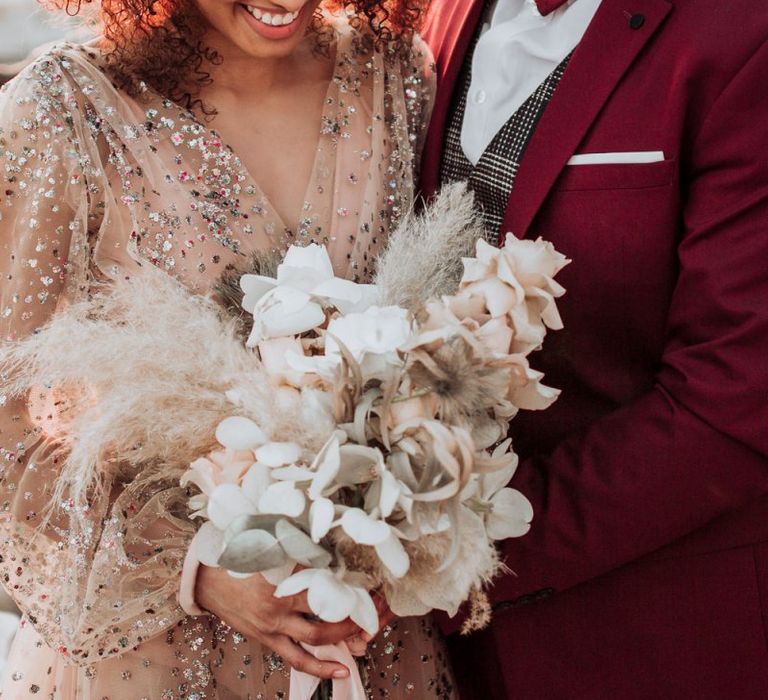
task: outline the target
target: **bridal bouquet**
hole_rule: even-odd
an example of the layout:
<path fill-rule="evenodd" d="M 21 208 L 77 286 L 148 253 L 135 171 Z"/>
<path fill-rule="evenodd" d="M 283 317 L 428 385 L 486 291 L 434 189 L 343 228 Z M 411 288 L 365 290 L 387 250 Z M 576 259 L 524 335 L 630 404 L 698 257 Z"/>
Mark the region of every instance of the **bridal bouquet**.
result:
<path fill-rule="evenodd" d="M 57 388 L 59 413 L 53 420 L 63 468 L 54 498 L 77 517 L 101 494 L 106 499 L 116 478 L 186 488 L 192 518 L 202 522 L 192 543 L 200 560 L 239 576 L 262 575 L 275 585 L 277 597 L 305 591 L 317 618 L 333 623 L 349 617 L 373 635 L 379 622 L 371 593 L 379 591 L 397 616 L 419 615 L 436 608 L 453 615 L 467 599 L 474 604 L 468 627 L 483 625 L 488 614 L 481 589 L 502 567 L 494 541 L 526 534 L 533 515 L 529 501 L 508 485 L 518 462 L 506 433 L 518 409 L 546 409 L 559 393 L 543 384 L 527 357 L 542 345 L 547 330 L 562 327 L 554 300 L 565 292 L 553 278 L 568 261 L 547 243 L 508 236 L 499 249 L 484 242 L 471 199 L 462 188 L 451 187 L 423 215 L 408 217 L 391 239 L 373 284 L 358 284 L 335 277 L 326 251 L 322 246 L 291 247 L 278 266 L 263 257 L 221 285 L 216 296 L 193 295 L 166 274 L 156 270 L 108 285 L 89 299 L 66 307 L 41 331 L 0 351 L 5 389 L 18 394 L 40 386 Z"/>
<path fill-rule="evenodd" d="M 248 376 L 234 382 L 225 392 L 233 408 L 216 429 L 217 448 L 194 462 L 181 481 L 201 490 L 191 501 L 193 516 L 205 520 L 194 541 L 200 561 L 242 575 L 260 573 L 275 585 L 278 598 L 307 590 L 310 607 L 320 619 L 333 623 L 349 618 L 373 635 L 379 620 L 370 591 L 381 591 L 397 616 L 420 615 L 437 608 L 453 615 L 469 597 L 477 607 L 470 624 L 484 623 L 481 588 L 500 568 L 494 541 L 526 534 L 534 512 L 523 494 L 507 486 L 518 463 L 507 436 L 510 421 L 519 409 L 546 409 L 559 393 L 539 383 L 542 375 L 529 367 L 527 356 L 541 345 L 547 329 L 562 327 L 554 300 L 564 292 L 553 277 L 568 262 L 547 243 L 508 236 L 500 249 L 478 239 L 474 257 L 463 257 L 463 272 L 449 295 L 433 296 L 422 279 L 430 270 L 423 243 L 445 233 L 432 212 L 432 219 L 398 233 L 380 265 L 377 284 L 361 285 L 335 277 L 325 248 L 315 245 L 290 248 L 273 276 L 245 273 L 239 280 L 243 308 L 252 319 L 247 345 L 267 377 L 275 404 L 302 405 L 289 432 L 269 431 L 262 418 L 268 409 L 252 396 Z M 322 445 L 315 439 L 321 425 Z M 406 262 L 416 254 L 416 267 Z"/>

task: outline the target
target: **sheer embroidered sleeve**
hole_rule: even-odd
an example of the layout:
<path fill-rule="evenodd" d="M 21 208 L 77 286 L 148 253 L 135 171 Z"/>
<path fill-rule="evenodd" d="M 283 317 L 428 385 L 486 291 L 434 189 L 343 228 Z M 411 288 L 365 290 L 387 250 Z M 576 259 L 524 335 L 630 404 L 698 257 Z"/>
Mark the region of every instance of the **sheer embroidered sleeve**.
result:
<path fill-rule="evenodd" d="M 419 35 L 415 35 L 408 60 L 404 62 L 403 71 L 404 93 L 407 107 L 409 138 L 413 145 L 414 157 L 413 167 L 416 179 L 418 179 L 418 169 L 433 109 L 436 90 L 436 75 L 433 55 L 428 45 Z"/>
<path fill-rule="evenodd" d="M 119 653 L 162 631 L 183 617 L 176 603 L 180 570 L 192 528 L 183 513 L 183 493 L 168 483 L 150 488 L 116 478 L 106 486 L 108 497 L 91 501 L 85 512 L 74 512 L 66 496 L 53 499 L 65 450 L 56 432 L 57 417 L 67 406 L 57 387 L 39 387 L 26 396 L 11 396 L 4 389 L 3 369 L 0 365 L 0 580 L 44 640 L 54 649 L 80 664 Z M 91 249 L 109 222 L 115 203 L 108 191 L 108 148 L 100 133 L 100 117 L 68 73 L 66 57 L 51 54 L 37 61 L 0 92 L 0 342 L 11 343 L 33 333 L 66 304 L 85 297 L 97 274 L 92 261 Z"/>

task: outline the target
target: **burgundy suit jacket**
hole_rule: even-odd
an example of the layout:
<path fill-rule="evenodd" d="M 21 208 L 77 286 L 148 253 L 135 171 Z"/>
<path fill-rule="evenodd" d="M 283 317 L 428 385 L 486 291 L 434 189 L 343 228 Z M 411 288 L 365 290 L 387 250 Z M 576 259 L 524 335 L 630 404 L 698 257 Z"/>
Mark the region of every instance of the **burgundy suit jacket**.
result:
<path fill-rule="evenodd" d="M 531 363 L 564 392 L 554 408 L 517 417 L 513 430 L 523 460 L 512 483 L 532 500 L 536 514 L 531 533 L 502 545 L 513 574 L 502 577 L 490 591 L 496 610 L 491 630 L 452 643 L 465 698 L 768 699 L 768 164 L 768 3 L 756 0 L 603 0 L 525 154 L 502 226 L 520 237 L 543 236 L 574 261 L 557 278 L 569 291 L 559 303 L 566 329 L 550 335 Z M 422 166 L 422 188 L 426 195 L 437 190 L 447 116 L 462 64 L 482 13 L 482 0 L 435 0 L 424 33 L 436 56 L 439 84 L 436 107 Z M 652 164 L 566 165 L 574 153 L 663 150 L 666 160 Z"/>

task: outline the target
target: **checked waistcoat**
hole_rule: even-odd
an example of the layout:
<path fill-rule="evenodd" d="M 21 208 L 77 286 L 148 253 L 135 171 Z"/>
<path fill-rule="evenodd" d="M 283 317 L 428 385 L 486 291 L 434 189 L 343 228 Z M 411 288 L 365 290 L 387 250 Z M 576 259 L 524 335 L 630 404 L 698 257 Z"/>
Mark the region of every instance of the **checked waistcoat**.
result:
<path fill-rule="evenodd" d="M 452 108 L 446 136 L 445 148 L 441 169 L 441 183 L 465 180 L 474 194 L 477 206 L 482 212 L 485 225 L 485 239 L 496 246 L 502 233 L 501 228 L 508 201 L 527 146 L 566 69 L 570 55 L 562 61 L 498 132 L 475 166 L 466 158 L 461 145 L 461 132 L 471 80 L 471 51 Z"/>

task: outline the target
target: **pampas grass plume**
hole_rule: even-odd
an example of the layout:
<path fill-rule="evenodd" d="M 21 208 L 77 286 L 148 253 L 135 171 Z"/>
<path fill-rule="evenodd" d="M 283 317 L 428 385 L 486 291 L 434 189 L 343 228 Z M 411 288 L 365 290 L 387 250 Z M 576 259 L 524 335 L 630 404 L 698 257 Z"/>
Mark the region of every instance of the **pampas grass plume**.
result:
<path fill-rule="evenodd" d="M 409 213 L 391 236 L 387 247 L 379 260 L 375 282 L 380 287 L 380 304 L 385 305 L 399 305 L 416 312 L 429 300 L 455 293 L 463 271 L 462 257 L 472 256 L 476 240 L 483 236 L 483 224 L 474 207 L 474 198 L 464 183 L 455 183 L 445 187 L 428 208 L 421 213 Z"/>

